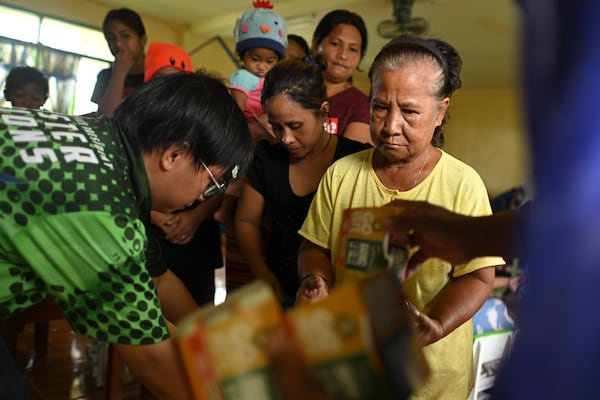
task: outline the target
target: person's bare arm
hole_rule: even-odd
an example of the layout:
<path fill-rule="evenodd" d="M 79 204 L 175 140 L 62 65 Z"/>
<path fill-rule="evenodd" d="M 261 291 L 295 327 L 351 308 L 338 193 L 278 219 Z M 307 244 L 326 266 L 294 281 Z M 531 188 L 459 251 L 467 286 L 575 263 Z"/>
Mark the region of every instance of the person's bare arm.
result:
<path fill-rule="evenodd" d="M 225 227 L 228 232 L 234 232 L 234 222 L 235 214 L 242 187 L 245 180 L 245 178 L 243 177 L 228 186 L 224 195 L 221 205 L 214 215 L 216 220 Z"/>
<path fill-rule="evenodd" d="M 240 90 L 235 89 L 231 89 L 230 91 L 232 97 L 241 110 L 244 110 L 246 104 L 247 96 L 245 93 Z"/>
<path fill-rule="evenodd" d="M 160 343 L 148 345 L 115 345 L 115 349 L 119 352 L 135 378 L 152 392 L 157 399 L 189 399 L 186 385 L 180 365 L 180 361 L 176 353 L 175 345 L 171 338 Z M 176 329 L 171 322 L 177 324 L 187 315 L 199 307 L 184 285 L 171 271 L 167 270 L 164 274 L 153 278 L 157 291 L 163 313 L 171 333 Z"/>
<path fill-rule="evenodd" d="M 144 385 L 158 399 L 166 399 L 173 400 L 188 399 L 187 387 L 183 377 L 184 377 L 176 351 L 175 344 L 171 338 L 159 343 L 144 345 L 128 345 L 114 344 L 115 348 L 119 353 L 128 367 L 130 371 L 137 381 Z"/>
<path fill-rule="evenodd" d="M 331 263 L 330 251 L 315 244 L 305 239 L 301 245 L 298 254 L 298 276 L 301 282 L 296 298 L 296 304 L 311 303 L 319 300 L 328 296 L 329 290 L 333 287 L 334 281 L 334 275 Z"/>
<path fill-rule="evenodd" d="M 423 345 L 431 344 L 443 338 L 472 317 L 483 304 L 492 289 L 495 272 L 495 266 L 490 266 L 453 279 L 435 299 L 431 311 L 426 315 L 415 309 L 414 311 L 417 324 L 417 332 Z"/>
<path fill-rule="evenodd" d="M 487 216 L 476 217 L 457 214 L 446 209 L 425 202 L 397 200 L 384 206 L 389 209 L 390 217 L 379 221 L 382 229 L 395 235 L 399 241 L 403 241 L 413 246 L 419 246 L 419 250 L 409 261 L 409 268 L 412 269 L 428 258 L 435 257 L 444 259 L 454 264 L 464 263 L 474 258 L 484 256 L 498 256 L 509 257 L 518 256 L 520 251 L 519 240 L 519 211 L 500 212 Z"/>
<path fill-rule="evenodd" d="M 109 83 L 103 97 L 99 102 L 98 113 L 107 116 L 112 116 L 114 111 L 121 101 L 126 78 L 131 68 L 135 62 L 134 56 L 129 51 L 121 50 L 116 56 L 112 67 L 112 71 Z"/>
<path fill-rule="evenodd" d="M 366 143 L 373 145 L 370 133 L 370 128 L 368 124 L 361 122 L 352 122 L 347 125 L 343 133 L 343 136 L 349 139 L 351 139 L 359 142 Z"/>
<path fill-rule="evenodd" d="M 177 324 L 187 315 L 198 308 L 198 305 L 193 298 L 187 289 L 177 276 L 167 269 L 165 273 L 157 277 L 153 278 L 157 291 L 163 313 L 168 320 Z"/>
<path fill-rule="evenodd" d="M 256 277 L 262 279 L 270 285 L 280 300 L 283 299 L 283 291 L 277 278 L 268 267 L 263 253 L 261 235 L 261 225 L 265 201 L 263 196 L 257 191 L 246 181 L 243 185 L 241 195 L 238 202 L 235 218 L 235 227 L 236 237 L 240 247 L 248 263 L 248 267 Z"/>

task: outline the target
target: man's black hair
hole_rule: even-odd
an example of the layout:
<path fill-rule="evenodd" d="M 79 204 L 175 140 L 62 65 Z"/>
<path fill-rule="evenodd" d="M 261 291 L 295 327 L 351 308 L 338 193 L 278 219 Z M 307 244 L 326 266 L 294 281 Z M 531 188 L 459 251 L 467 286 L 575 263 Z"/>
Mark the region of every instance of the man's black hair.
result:
<path fill-rule="evenodd" d="M 207 165 L 239 166 L 239 172 L 243 173 L 250 164 L 253 153 L 252 140 L 245 117 L 222 82 L 201 72 L 159 75 L 141 86 L 123 100 L 114 112 L 114 118 L 128 137 L 143 152 L 162 150 L 174 144 L 187 145 L 194 163 L 200 168 L 202 161 Z"/>

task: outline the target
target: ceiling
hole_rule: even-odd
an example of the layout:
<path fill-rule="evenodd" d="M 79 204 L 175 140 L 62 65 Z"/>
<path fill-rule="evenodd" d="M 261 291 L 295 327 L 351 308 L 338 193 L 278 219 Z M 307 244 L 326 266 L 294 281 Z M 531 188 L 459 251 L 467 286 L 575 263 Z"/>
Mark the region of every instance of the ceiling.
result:
<path fill-rule="evenodd" d="M 513 88 L 518 86 L 517 66 L 519 38 L 519 11 L 516 0 L 415 0 L 412 10 L 412 17 L 422 17 L 430 24 L 426 35 L 443 39 L 455 46 L 463 58 L 463 88 L 475 89 Z M 100 0 L 109 7 L 126 7 L 136 10 L 141 14 L 162 20 L 186 24 L 193 33 L 208 37 L 216 35 L 231 37 L 234 23 L 244 11 L 251 7 L 252 0 L 196 1 L 184 0 Z M 330 10 L 341 8 L 351 10 L 362 16 L 366 23 L 369 36 L 367 52 L 360 66 L 364 74 L 377 52 L 389 39 L 381 38 L 377 33 L 377 26 L 382 20 L 394 20 L 392 0 L 271 0 L 275 10 L 286 19 L 289 33 L 300 34 L 310 42 L 314 28 L 321 17 Z"/>

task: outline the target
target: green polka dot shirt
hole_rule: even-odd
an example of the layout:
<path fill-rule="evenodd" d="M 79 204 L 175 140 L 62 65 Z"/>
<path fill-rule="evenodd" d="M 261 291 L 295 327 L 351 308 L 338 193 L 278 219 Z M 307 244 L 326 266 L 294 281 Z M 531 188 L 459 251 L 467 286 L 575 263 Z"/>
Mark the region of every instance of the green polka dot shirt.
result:
<path fill-rule="evenodd" d="M 27 308 L 51 295 L 60 306 L 74 331 L 104 341 L 127 344 L 149 344 L 166 340 L 168 333 L 151 276 L 159 274 L 163 269 L 155 242 L 147 239 L 150 203 L 148 183 L 140 153 L 135 152 L 114 121 L 106 118 L 94 119 L 51 113 L 45 110 L 0 109 L 0 319 Z"/>

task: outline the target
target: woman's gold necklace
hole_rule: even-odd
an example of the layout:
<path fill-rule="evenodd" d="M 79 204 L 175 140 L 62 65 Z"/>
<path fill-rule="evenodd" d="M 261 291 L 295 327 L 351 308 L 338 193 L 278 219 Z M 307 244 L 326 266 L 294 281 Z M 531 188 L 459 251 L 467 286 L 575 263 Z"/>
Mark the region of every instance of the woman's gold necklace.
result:
<path fill-rule="evenodd" d="M 432 151 L 432 147 L 430 147 L 427 154 L 416 175 L 413 184 L 409 189 L 411 189 L 415 187 L 418 183 L 427 162 L 428 161 Z M 382 183 L 385 185 L 382 174 L 382 170 L 376 170 L 376 174 Z"/>
<path fill-rule="evenodd" d="M 426 156 L 415 178 L 415 180 L 412 187 L 415 187 L 419 182 L 419 180 L 426 164 L 430 156 L 432 149 L 432 147 L 430 147 Z"/>

